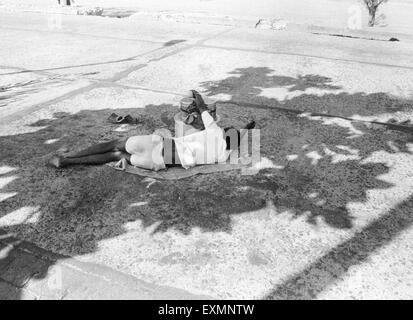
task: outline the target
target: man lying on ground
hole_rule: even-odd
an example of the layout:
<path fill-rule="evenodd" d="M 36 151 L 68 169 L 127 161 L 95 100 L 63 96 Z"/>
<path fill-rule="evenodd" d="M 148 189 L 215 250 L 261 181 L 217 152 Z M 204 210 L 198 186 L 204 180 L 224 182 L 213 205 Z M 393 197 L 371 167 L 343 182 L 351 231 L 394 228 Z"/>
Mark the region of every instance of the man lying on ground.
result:
<path fill-rule="evenodd" d="M 64 156 L 56 156 L 49 160 L 49 164 L 57 168 L 61 168 L 70 165 L 83 165 L 92 164 L 96 165 L 126 159 L 131 165 L 142 168 L 156 171 L 173 166 L 181 166 L 186 169 L 197 165 L 208 164 L 213 164 L 219 162 L 225 162 L 229 156 L 231 149 L 239 148 L 240 140 L 240 132 L 232 127 L 224 129 L 220 128 L 208 111 L 208 107 L 199 93 L 195 91 L 191 91 L 198 111 L 202 119 L 204 130 L 180 137 L 174 138 L 165 138 L 157 134 L 133 136 L 126 139 L 116 140 L 97 144 L 78 152 Z M 244 129 L 251 129 L 255 127 L 255 122 L 250 122 Z"/>

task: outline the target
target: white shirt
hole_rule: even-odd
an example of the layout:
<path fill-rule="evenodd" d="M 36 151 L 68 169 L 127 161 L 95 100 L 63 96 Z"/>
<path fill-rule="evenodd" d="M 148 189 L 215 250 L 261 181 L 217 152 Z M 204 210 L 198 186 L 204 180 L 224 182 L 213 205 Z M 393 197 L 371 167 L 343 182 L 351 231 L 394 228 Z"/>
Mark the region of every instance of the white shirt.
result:
<path fill-rule="evenodd" d="M 219 162 L 225 162 L 227 159 L 229 154 L 226 150 L 226 143 L 223 129 L 219 127 L 210 114 L 205 110 L 201 115 L 206 130 L 204 130 L 184 136 L 176 138 L 173 138 L 175 142 L 177 152 L 182 165 L 186 169 L 203 164 L 213 164 Z"/>

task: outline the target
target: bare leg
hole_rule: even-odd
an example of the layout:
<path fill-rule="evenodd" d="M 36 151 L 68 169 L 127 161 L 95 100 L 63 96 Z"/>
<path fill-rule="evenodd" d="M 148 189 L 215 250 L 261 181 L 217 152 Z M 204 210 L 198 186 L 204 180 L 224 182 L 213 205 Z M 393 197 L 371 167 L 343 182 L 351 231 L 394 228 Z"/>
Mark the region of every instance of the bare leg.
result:
<path fill-rule="evenodd" d="M 125 150 L 126 139 L 122 140 L 114 140 L 107 142 L 97 144 L 82 150 L 76 153 L 67 155 L 66 154 L 65 158 L 76 158 L 83 157 L 111 152 L 120 151 L 124 152 Z"/>
<path fill-rule="evenodd" d="M 73 157 L 69 158 L 63 157 L 54 157 L 48 162 L 57 168 L 61 168 L 70 165 L 80 165 L 78 164 L 87 165 L 96 165 L 103 164 L 114 161 L 118 161 L 124 158 L 130 161 L 130 156 L 127 152 L 116 151 L 114 152 L 109 152 L 100 154 L 96 154 L 80 157 L 73 158 Z"/>

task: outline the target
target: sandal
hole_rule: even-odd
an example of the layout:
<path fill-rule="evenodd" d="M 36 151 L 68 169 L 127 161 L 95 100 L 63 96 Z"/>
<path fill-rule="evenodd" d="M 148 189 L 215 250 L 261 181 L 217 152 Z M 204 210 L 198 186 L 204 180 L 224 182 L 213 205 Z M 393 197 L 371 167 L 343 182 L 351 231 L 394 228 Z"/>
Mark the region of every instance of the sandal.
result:
<path fill-rule="evenodd" d="M 136 124 L 139 122 L 137 118 L 135 118 L 128 114 L 129 115 L 123 116 L 119 116 L 115 113 L 113 113 L 108 117 L 108 121 L 111 123 L 116 124 L 126 124 L 124 123 L 132 124 Z"/>

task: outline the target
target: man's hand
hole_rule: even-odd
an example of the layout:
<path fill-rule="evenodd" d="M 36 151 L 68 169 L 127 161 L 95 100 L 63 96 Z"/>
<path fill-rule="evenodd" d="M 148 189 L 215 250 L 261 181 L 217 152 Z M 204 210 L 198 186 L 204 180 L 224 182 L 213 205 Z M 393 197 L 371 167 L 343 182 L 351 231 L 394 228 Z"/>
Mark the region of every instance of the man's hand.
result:
<path fill-rule="evenodd" d="M 206 103 L 204 101 L 201 95 L 195 90 L 191 90 L 192 93 L 195 100 L 196 105 L 201 115 L 203 111 L 208 111 L 208 107 Z"/>

